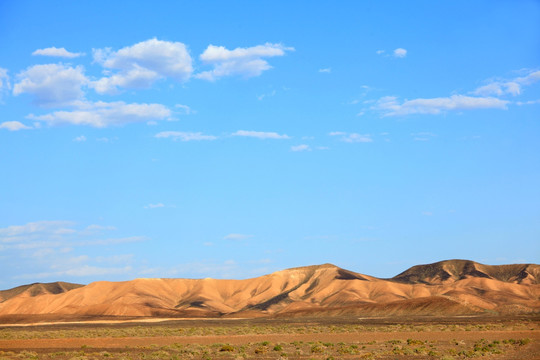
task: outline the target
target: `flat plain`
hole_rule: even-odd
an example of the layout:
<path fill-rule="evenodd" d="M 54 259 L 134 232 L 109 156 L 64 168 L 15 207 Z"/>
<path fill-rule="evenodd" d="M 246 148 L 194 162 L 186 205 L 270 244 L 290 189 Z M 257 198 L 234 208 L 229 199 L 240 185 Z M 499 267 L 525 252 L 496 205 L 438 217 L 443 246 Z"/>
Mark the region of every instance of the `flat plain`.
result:
<path fill-rule="evenodd" d="M 0 360 L 14 359 L 109 360 L 138 359 L 143 360 L 212 359 L 444 359 L 448 360 L 480 357 L 484 359 L 540 359 L 540 315 L 490 317 L 486 316 L 450 317 L 372 317 L 368 318 L 348 317 L 285 319 L 235 319 L 137 320 L 110 321 L 103 319 L 98 322 L 68 322 L 45 325 L 35 324 L 4 325 L 0 327 Z"/>

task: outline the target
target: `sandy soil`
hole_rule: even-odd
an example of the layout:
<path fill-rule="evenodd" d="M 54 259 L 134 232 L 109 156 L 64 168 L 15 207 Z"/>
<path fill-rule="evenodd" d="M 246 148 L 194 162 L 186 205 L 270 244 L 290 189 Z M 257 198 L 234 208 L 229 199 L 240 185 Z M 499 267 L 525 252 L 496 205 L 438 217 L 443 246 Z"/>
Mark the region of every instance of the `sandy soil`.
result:
<path fill-rule="evenodd" d="M 7 350 L 17 349 L 21 350 L 46 349 L 80 349 L 82 345 L 94 348 L 118 349 L 148 345 L 197 344 L 209 345 L 219 343 L 228 343 L 237 345 L 267 341 L 274 343 L 299 341 L 310 342 L 318 341 L 329 342 L 344 342 L 348 343 L 361 342 L 370 342 L 374 341 L 381 342 L 397 339 L 401 340 L 414 339 L 425 341 L 447 341 L 449 337 L 466 341 L 474 341 L 482 339 L 491 340 L 529 338 L 535 343 L 540 344 L 540 330 L 529 331 L 451 331 L 409 332 L 397 332 L 340 333 L 308 334 L 269 334 L 253 335 L 185 336 L 114 338 L 82 338 L 46 339 L 0 340 L 0 349 Z"/>

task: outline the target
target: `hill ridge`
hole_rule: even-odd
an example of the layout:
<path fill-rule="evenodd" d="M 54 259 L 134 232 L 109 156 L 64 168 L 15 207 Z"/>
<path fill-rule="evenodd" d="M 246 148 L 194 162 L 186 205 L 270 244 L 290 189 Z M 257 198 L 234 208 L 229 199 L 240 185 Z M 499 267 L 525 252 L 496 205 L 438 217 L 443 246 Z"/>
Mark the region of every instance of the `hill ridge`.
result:
<path fill-rule="evenodd" d="M 227 317 L 359 315 L 366 316 L 395 315 L 460 315 L 484 313 L 539 313 L 540 307 L 539 264 L 486 265 L 467 260 L 447 260 L 431 264 L 416 265 L 389 279 L 382 279 L 350 271 L 331 264 L 313 265 L 282 270 L 258 277 L 240 280 L 200 279 L 140 279 L 118 282 L 95 282 L 55 294 L 47 293 L 31 296 L 23 291 L 0 303 L 0 324 L 3 317 L 16 316 L 82 317 L 89 318 L 102 316 L 159 317 Z"/>

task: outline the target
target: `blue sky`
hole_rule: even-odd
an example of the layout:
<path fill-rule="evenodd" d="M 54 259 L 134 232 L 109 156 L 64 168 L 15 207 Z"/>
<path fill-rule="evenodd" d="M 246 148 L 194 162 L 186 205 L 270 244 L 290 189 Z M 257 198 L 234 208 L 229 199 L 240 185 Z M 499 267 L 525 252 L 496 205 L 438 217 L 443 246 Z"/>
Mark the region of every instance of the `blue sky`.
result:
<path fill-rule="evenodd" d="M 128 1 L 4 1 L 0 3 L 0 243 L 0 289 L 32 282 L 63 281 L 86 283 L 97 280 L 126 280 L 139 277 L 248 278 L 291 267 L 330 262 L 348 269 L 380 277 L 390 277 L 413 265 L 457 258 L 492 264 L 540 261 L 540 2 L 490 1 L 418 1 L 413 4 L 396 1 L 294 2 L 210 1 L 133 3 Z"/>

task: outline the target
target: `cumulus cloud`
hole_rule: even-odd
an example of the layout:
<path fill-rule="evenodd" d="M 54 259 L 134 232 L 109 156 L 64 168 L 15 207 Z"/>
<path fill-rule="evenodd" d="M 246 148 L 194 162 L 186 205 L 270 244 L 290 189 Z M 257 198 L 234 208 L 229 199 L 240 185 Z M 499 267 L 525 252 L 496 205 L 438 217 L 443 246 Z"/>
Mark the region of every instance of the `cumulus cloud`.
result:
<path fill-rule="evenodd" d="M 84 74 L 84 68 L 80 66 L 73 67 L 68 65 L 60 64 L 45 64 L 31 66 L 17 75 L 18 82 L 15 83 L 13 90 L 13 95 L 19 95 L 25 93 L 30 94 L 34 96 L 34 103 L 39 106 L 49 107 L 58 106 L 67 106 L 72 105 L 83 98 L 84 94 L 82 87 L 88 83 L 88 79 Z"/>
<path fill-rule="evenodd" d="M 275 132 L 269 132 L 251 131 L 239 130 L 232 134 L 232 136 L 251 137 L 262 139 L 290 139 L 289 135 L 283 134 L 279 134 Z"/>
<path fill-rule="evenodd" d="M 453 95 L 449 97 L 429 98 L 421 98 L 400 102 L 397 97 L 389 96 L 383 97 L 378 100 L 372 108 L 382 112 L 384 116 L 395 116 L 413 114 L 438 114 L 447 111 L 455 111 L 477 109 L 487 109 L 491 108 L 502 109 L 506 109 L 509 102 L 507 101 L 492 97 L 473 97 L 462 95 Z"/>
<path fill-rule="evenodd" d="M 311 149 L 309 145 L 305 144 L 300 144 L 302 145 L 291 146 L 291 151 L 295 152 L 310 151 L 311 151 Z"/>
<path fill-rule="evenodd" d="M 159 104 L 155 104 L 135 103 L 127 104 L 121 101 L 115 102 L 82 102 L 78 103 L 76 109 L 71 111 L 56 111 L 48 114 L 36 116 L 31 114 L 28 118 L 45 122 L 51 126 L 64 124 L 83 125 L 99 128 L 122 125 L 130 123 L 169 119 L 171 115 L 170 109 L 163 105 Z"/>
<path fill-rule="evenodd" d="M 85 55 L 84 53 L 75 53 L 67 51 L 65 48 L 48 47 L 50 48 L 39 49 L 35 50 L 32 54 L 34 56 L 38 55 L 45 56 L 53 57 L 74 58 L 79 57 Z"/>
<path fill-rule="evenodd" d="M 189 141 L 212 140 L 216 140 L 218 137 L 211 135 L 205 135 L 200 132 L 191 132 L 169 131 L 164 131 L 156 134 L 154 137 L 159 138 L 170 138 L 176 141 L 178 140 L 185 142 Z"/>
<path fill-rule="evenodd" d="M 529 71 L 527 75 L 519 77 L 509 80 L 497 80 L 488 82 L 487 84 L 477 88 L 472 93 L 476 95 L 485 96 L 491 96 L 489 95 L 498 96 L 509 95 L 516 96 L 521 94 L 523 86 L 527 86 L 532 84 L 540 80 L 540 71 Z"/>
<path fill-rule="evenodd" d="M 0 124 L 0 129 L 6 129 L 10 131 L 16 131 L 23 130 L 32 129 L 32 127 L 27 126 L 22 123 L 18 121 L 8 121 Z"/>
<path fill-rule="evenodd" d="M 336 136 L 340 137 L 340 140 L 344 142 L 353 143 L 366 143 L 373 142 L 371 135 L 367 134 L 349 133 L 338 131 L 334 131 L 336 132 L 330 132 L 329 135 L 332 136 Z"/>
<path fill-rule="evenodd" d="M 172 78 L 181 82 L 188 81 L 193 71 L 192 60 L 185 43 L 164 41 L 154 38 L 114 51 L 110 48 L 100 49 L 93 49 L 94 61 L 109 69 L 119 70 L 116 74 L 99 79 L 91 84 L 99 94 L 109 94 L 118 92 L 118 88 L 149 88 L 157 79 Z"/>
<path fill-rule="evenodd" d="M 281 44 L 277 44 L 265 43 L 267 44 L 246 48 L 237 48 L 233 50 L 229 50 L 222 46 L 209 45 L 205 51 L 200 55 L 200 59 L 203 63 L 214 66 L 212 70 L 202 72 L 196 75 L 197 78 L 212 81 L 216 80 L 222 77 L 237 75 L 247 77 L 253 77 L 261 75 L 265 71 L 271 68 L 267 61 L 262 58 L 281 56 L 285 55 L 286 51 L 294 51 L 293 47 L 286 47 Z"/>
<path fill-rule="evenodd" d="M 393 51 L 394 58 L 395 57 L 402 58 L 406 57 L 407 53 L 407 50 L 403 48 L 398 48 Z"/>

